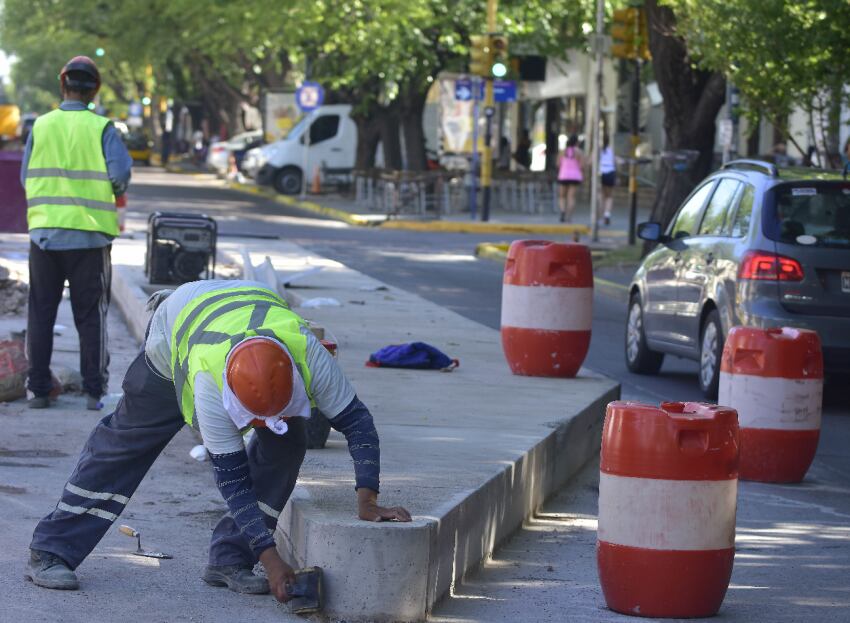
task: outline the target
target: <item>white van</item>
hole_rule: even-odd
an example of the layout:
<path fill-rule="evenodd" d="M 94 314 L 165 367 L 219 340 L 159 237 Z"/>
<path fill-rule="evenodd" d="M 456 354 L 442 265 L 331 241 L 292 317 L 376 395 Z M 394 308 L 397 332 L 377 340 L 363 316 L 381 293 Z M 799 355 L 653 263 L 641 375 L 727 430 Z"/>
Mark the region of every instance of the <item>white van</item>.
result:
<path fill-rule="evenodd" d="M 292 195 L 301 192 L 304 171 L 310 180 L 316 170 L 337 171 L 351 170 L 354 166 L 357 141 L 357 131 L 355 123 L 350 118 L 352 106 L 340 104 L 323 106 L 305 115 L 290 131 L 284 139 L 248 151 L 243 162 L 243 171 L 260 184 L 271 185 L 280 193 Z"/>

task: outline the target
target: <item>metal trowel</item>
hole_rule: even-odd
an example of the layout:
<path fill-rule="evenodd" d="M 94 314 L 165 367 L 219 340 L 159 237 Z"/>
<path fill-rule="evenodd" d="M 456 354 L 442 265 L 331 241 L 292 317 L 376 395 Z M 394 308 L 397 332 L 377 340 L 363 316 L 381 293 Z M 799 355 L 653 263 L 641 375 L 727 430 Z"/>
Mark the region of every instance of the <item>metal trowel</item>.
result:
<path fill-rule="evenodd" d="M 315 566 L 297 570 L 295 574 L 296 582 L 287 586 L 287 594 L 293 598 L 289 603 L 292 612 L 296 614 L 308 614 L 320 611 L 323 606 L 322 573 L 322 569 Z"/>
<path fill-rule="evenodd" d="M 137 538 L 137 550 L 131 553 L 140 556 L 161 559 L 172 559 L 174 556 L 165 553 L 145 550 L 142 549 L 140 539 L 140 532 L 129 526 L 125 525 L 119 526 L 119 531 L 123 534 L 132 538 Z"/>

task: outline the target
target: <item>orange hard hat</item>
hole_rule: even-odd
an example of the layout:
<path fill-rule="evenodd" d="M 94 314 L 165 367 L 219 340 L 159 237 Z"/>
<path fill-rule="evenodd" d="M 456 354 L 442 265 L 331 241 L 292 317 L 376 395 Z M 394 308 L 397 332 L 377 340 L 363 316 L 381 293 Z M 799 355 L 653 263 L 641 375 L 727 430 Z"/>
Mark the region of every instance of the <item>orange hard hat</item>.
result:
<path fill-rule="evenodd" d="M 90 58 L 86 56 L 76 56 L 68 61 L 61 70 L 60 75 L 60 82 L 64 85 L 76 88 L 99 90 L 101 83 L 101 79 L 99 71 L 94 61 Z M 75 72 L 80 76 L 85 75 L 89 79 L 73 79 L 68 76 L 69 72 Z"/>
<path fill-rule="evenodd" d="M 291 400 L 293 388 L 293 376 L 294 372 L 291 359 L 282 346 L 270 340 L 261 338 L 251 338 L 240 343 L 230 352 L 225 375 L 229 387 L 245 408 L 255 415 L 263 417 L 278 415 Z"/>

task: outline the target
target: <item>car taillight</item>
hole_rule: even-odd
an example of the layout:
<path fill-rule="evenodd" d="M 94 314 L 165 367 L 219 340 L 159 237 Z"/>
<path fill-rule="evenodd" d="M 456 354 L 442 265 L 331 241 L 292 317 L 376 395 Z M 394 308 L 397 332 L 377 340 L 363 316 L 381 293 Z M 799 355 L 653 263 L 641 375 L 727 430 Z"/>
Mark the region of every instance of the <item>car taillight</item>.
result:
<path fill-rule="evenodd" d="M 738 274 L 738 279 L 786 281 L 802 281 L 804 277 L 803 269 L 800 263 L 795 259 L 764 251 L 748 251 L 743 257 Z"/>

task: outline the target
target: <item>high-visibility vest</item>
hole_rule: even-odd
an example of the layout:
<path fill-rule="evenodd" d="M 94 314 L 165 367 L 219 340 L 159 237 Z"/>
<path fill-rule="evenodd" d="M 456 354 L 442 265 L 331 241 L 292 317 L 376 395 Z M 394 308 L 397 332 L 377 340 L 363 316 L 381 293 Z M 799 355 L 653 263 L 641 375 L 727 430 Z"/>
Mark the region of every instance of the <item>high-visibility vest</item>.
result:
<path fill-rule="evenodd" d="M 33 147 L 26 174 L 25 187 L 28 207 L 27 216 L 29 229 L 44 228 L 56 228 L 100 232 L 116 237 L 119 232 L 114 192 L 107 171 L 107 167 L 102 145 L 102 136 L 110 120 L 89 111 L 65 111 L 58 109 L 36 119 L 33 129 Z"/>
<path fill-rule="evenodd" d="M 196 298 L 183 308 L 174 324 L 171 337 L 171 369 L 178 401 L 186 424 L 196 428 L 194 393 L 195 376 L 201 371 L 211 374 L 219 389 L 223 389 L 223 376 L 226 359 L 231 349 L 247 337 L 264 336 L 276 339 L 285 345 L 303 379 L 308 396 L 313 404 L 310 388 L 311 375 L 306 359 L 307 338 L 300 332 L 306 322 L 288 308 L 287 303 L 271 290 L 252 286 L 243 286 L 209 292 Z"/>

